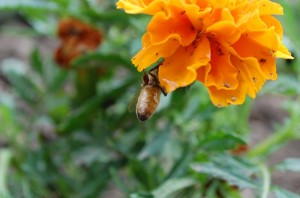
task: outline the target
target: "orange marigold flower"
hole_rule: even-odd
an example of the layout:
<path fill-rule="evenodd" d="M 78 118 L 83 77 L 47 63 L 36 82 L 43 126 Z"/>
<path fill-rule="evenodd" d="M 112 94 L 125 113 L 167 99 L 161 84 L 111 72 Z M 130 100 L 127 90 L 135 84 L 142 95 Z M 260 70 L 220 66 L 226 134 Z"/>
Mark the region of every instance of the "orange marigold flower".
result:
<path fill-rule="evenodd" d="M 254 99 L 266 80 L 273 80 L 277 79 L 275 58 L 293 59 L 290 53 L 282 43 L 283 31 L 281 24 L 273 15 L 283 15 L 283 10 L 280 4 L 267 0 L 168 0 L 119 0 L 116 8 L 123 8 L 126 12 L 131 14 L 144 13 L 153 16 L 142 39 L 142 49 L 131 60 L 140 72 L 161 58 L 165 59 L 159 69 L 159 80 L 163 88 L 169 93 L 180 87 L 188 86 L 196 80 L 201 82 L 207 87 L 212 102 L 217 106 L 222 107 L 231 104 L 243 104 L 247 94 Z"/>
<path fill-rule="evenodd" d="M 102 40 L 102 33 L 98 30 L 92 26 L 76 19 L 63 19 L 58 25 L 58 36 L 61 40 L 61 46 L 59 46 L 55 53 L 55 61 L 63 67 L 66 68 L 70 67 L 70 62 L 75 58 L 83 54 L 93 50 L 97 48 L 100 44 Z"/>

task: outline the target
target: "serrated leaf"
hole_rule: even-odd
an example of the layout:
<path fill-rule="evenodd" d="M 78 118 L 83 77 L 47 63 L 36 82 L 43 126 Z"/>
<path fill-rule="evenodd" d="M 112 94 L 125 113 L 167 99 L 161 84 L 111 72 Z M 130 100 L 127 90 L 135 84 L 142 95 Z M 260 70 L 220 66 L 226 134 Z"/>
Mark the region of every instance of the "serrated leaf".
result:
<path fill-rule="evenodd" d="M 289 171 L 300 172 L 300 158 L 289 158 L 283 161 L 275 167 L 282 171 Z"/>
<path fill-rule="evenodd" d="M 241 188 L 254 188 L 255 186 L 254 181 L 253 183 L 250 179 L 243 176 L 227 170 L 220 167 L 218 167 L 211 163 L 205 163 L 207 164 L 195 165 L 195 163 L 192 167 L 194 170 L 198 172 L 207 174 L 212 176 L 218 178 L 226 180 L 229 184 L 238 186 Z"/>
<path fill-rule="evenodd" d="M 206 135 L 204 140 L 203 140 L 199 142 L 200 147 L 206 150 L 226 150 L 236 148 L 237 145 L 244 145 L 246 144 L 245 141 L 236 135 L 223 132 L 217 132 L 219 133 L 210 134 Z"/>
<path fill-rule="evenodd" d="M 10 82 L 16 90 L 18 94 L 19 94 L 21 98 L 29 102 L 33 103 L 37 101 L 39 96 L 38 89 L 36 85 L 28 78 L 26 76 L 20 75 L 14 72 L 8 72 L 10 73 L 6 73 L 6 77 L 8 78 Z"/>
<path fill-rule="evenodd" d="M 223 155 L 219 155 L 210 159 L 210 162 L 202 163 L 194 163 L 190 166 L 195 172 L 206 174 L 216 178 L 222 179 L 226 181 L 231 185 L 237 186 L 242 189 L 243 188 L 258 188 L 258 183 L 250 177 L 255 173 L 256 170 L 254 166 L 253 167 L 249 164 L 244 163 L 241 159 L 235 158 L 231 156 L 224 154 Z"/>
<path fill-rule="evenodd" d="M 277 198 L 300 198 L 300 195 L 298 195 L 294 193 L 279 187 L 276 187 L 273 191 L 276 197 Z"/>
<path fill-rule="evenodd" d="M 194 179 L 188 178 L 181 178 L 179 179 L 172 179 L 168 180 L 158 188 L 152 192 L 154 198 L 166 198 L 177 192 L 186 188 L 194 185 L 198 183 Z"/>
<path fill-rule="evenodd" d="M 12 58 L 8 58 L 4 60 L 3 60 L 0 68 L 3 73 L 8 80 L 22 99 L 32 103 L 37 101 L 39 99 L 41 92 L 41 87 L 33 76 L 30 76 L 30 74 L 27 69 L 25 64 L 21 61 L 17 59 Z"/>

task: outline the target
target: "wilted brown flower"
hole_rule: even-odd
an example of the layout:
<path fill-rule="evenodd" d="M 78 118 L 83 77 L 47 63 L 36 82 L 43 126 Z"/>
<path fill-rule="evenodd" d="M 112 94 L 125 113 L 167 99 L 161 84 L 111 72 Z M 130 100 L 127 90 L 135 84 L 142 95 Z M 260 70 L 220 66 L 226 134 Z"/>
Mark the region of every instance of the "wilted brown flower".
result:
<path fill-rule="evenodd" d="M 69 68 L 72 60 L 77 57 L 81 55 L 96 49 L 102 41 L 102 34 L 99 30 L 92 26 L 76 19 L 64 19 L 58 23 L 58 30 L 57 34 L 61 41 L 61 45 L 57 49 L 55 53 L 55 58 L 56 62 L 64 68 Z"/>

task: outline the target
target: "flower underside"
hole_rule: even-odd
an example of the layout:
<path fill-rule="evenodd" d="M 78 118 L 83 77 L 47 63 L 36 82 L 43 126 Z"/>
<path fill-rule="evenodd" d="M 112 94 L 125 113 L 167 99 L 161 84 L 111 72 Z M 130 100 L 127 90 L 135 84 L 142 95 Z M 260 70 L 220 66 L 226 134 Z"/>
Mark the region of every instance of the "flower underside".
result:
<path fill-rule="evenodd" d="M 245 100 L 247 94 L 254 99 L 266 80 L 273 80 L 277 78 L 275 58 L 293 59 L 290 53 L 282 43 L 283 31 L 281 24 L 273 15 L 283 15 L 283 8 L 278 4 L 268 0 L 143 0 L 119 0 L 116 7 L 123 8 L 127 13 L 134 14 L 143 13 L 153 16 L 142 39 L 142 48 L 132 59 L 133 64 L 137 67 L 138 71 L 144 70 L 159 59 L 163 57 L 164 61 L 160 66 L 158 75 L 161 86 L 169 93 L 180 87 L 187 86 L 196 81 L 200 81 L 207 87 L 212 102 L 217 106 L 222 107 L 231 104 L 242 104 Z"/>

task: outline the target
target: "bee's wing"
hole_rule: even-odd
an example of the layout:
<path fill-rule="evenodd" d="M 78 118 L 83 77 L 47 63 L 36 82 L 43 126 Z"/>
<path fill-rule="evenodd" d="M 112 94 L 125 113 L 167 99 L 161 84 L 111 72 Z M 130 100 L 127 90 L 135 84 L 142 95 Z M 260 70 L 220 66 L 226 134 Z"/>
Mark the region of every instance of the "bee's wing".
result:
<path fill-rule="evenodd" d="M 131 113 L 136 111 L 136 105 L 141 91 L 141 87 L 133 96 L 130 101 L 129 105 L 128 106 L 128 111 Z"/>

